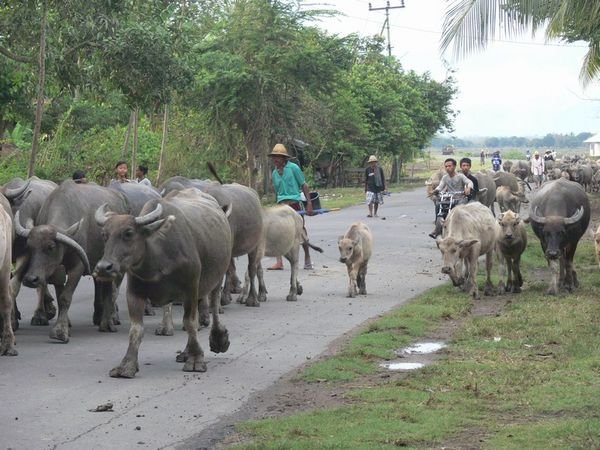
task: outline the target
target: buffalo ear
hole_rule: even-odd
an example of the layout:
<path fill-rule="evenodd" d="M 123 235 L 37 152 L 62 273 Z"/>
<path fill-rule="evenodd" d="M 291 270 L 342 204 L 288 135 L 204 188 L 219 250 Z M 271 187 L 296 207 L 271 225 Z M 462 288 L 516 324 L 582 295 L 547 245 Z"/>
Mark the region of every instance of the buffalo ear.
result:
<path fill-rule="evenodd" d="M 474 245 L 480 241 L 477 240 L 462 240 L 458 242 L 458 245 L 462 248 L 460 249 L 465 249 L 470 247 Z"/>
<path fill-rule="evenodd" d="M 341 234 L 338 238 L 338 245 L 344 238 L 343 234 L 342 236 Z"/>
<path fill-rule="evenodd" d="M 503 219 L 504 213 L 501 213 L 497 218 L 498 223 L 501 223 L 502 219 Z"/>

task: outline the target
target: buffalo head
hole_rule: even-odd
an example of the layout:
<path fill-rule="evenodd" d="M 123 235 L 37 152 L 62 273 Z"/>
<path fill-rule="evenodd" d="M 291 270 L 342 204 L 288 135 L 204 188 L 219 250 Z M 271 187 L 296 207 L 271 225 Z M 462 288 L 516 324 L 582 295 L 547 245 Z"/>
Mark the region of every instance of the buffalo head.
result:
<path fill-rule="evenodd" d="M 104 254 L 94 268 L 93 277 L 102 280 L 111 280 L 118 277 L 122 273 L 133 267 L 141 265 L 144 261 L 146 241 L 147 237 L 162 226 L 168 218 L 170 223 L 175 217 L 162 218 L 162 205 L 158 202 L 154 210 L 144 215 L 137 217 L 129 215 L 120 215 L 106 210 L 106 204 L 99 207 L 95 214 L 95 219 L 98 225 L 102 227 L 102 235 L 105 242 Z"/>
<path fill-rule="evenodd" d="M 51 225 L 44 225 L 34 226 L 31 220 L 27 221 L 26 227 L 23 227 L 20 221 L 20 212 L 16 213 L 14 223 L 16 235 L 27 239 L 27 246 L 31 255 L 29 266 L 23 278 L 23 285 L 34 288 L 44 286 L 52 275 L 56 273 L 63 262 L 65 255 L 65 250 L 69 249 L 74 251 L 81 261 L 84 267 L 83 275 L 91 273 L 89 262 L 85 251 L 78 242 L 73 239 L 83 220 L 78 221 L 66 230 L 62 231 Z"/>

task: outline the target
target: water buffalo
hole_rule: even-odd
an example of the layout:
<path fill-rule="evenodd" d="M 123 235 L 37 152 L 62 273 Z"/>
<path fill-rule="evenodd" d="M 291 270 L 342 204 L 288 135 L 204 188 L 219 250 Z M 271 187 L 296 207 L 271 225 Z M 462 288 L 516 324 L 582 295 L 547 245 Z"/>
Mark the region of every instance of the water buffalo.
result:
<path fill-rule="evenodd" d="M 45 200 L 57 186 L 54 182 L 47 180 L 42 180 L 36 177 L 32 177 L 25 181 L 19 178 L 15 178 L 2 187 L 1 191 L 6 197 L 10 203 L 13 216 L 20 212 L 20 224 L 25 224 L 28 219 L 35 220 Z M 15 268 L 10 283 L 10 288 L 13 299 L 13 328 L 18 330 L 18 321 L 20 315 L 17 308 L 16 299 L 20 290 L 23 277 L 29 262 L 29 253 L 26 247 L 26 239 L 17 235 L 14 240 L 12 252 L 12 259 Z M 48 325 L 49 321 L 56 315 L 56 308 L 53 303 L 53 299 L 46 287 L 38 289 L 38 303 L 31 320 L 31 325 Z"/>
<path fill-rule="evenodd" d="M 558 294 L 560 288 L 571 292 L 579 285 L 573 265 L 573 260 L 579 240 L 586 231 L 590 221 L 590 204 L 583 187 L 577 183 L 561 179 L 545 183 L 534 195 L 531 201 L 529 220 L 536 235 L 540 240 L 542 248 L 552 272 L 552 278 L 547 293 L 553 295 Z"/>
<path fill-rule="evenodd" d="M 263 228 L 262 209 L 257 193 L 251 188 L 238 184 L 222 184 L 218 182 L 198 180 L 190 180 L 183 177 L 171 177 L 160 188 L 161 195 L 165 195 L 172 191 L 185 187 L 194 187 L 214 197 L 222 208 L 231 207 L 231 213 L 228 220 L 233 236 L 232 258 L 248 254 L 248 269 L 250 280 L 249 293 L 245 301 L 246 306 L 260 306 L 255 283 L 257 264 L 257 251 Z M 232 259 L 225 281 L 220 304 L 225 305 L 231 303 L 231 293 L 240 292 L 241 284 L 236 276 L 234 259 Z"/>
<path fill-rule="evenodd" d="M 479 172 L 474 174 L 478 181 L 479 191 L 476 198 L 479 202 L 488 207 L 489 207 L 493 215 L 495 215 L 494 206 L 494 202 L 496 198 L 496 186 L 494 181 L 492 177 L 489 173 L 485 172 Z"/>
<path fill-rule="evenodd" d="M 71 304 L 73 293 L 83 275 L 91 274 L 90 264 L 95 264 L 102 255 L 104 244 L 100 229 L 94 219 L 95 209 L 107 202 L 114 211 L 127 212 L 126 200 L 121 194 L 95 184 L 78 184 L 70 180 L 66 180 L 48 196 L 34 222 L 28 221 L 25 227 L 20 225 L 19 212 L 15 218 L 15 228 L 18 235 L 27 239 L 27 246 L 30 252 L 30 261 L 23 278 L 23 285 L 34 288 L 46 287 L 48 283 L 55 285 L 59 309 L 56 323 L 50 332 L 50 337 L 64 342 L 69 342 L 69 324 L 68 311 Z M 94 324 L 99 325 L 99 331 L 117 331 L 113 323 L 116 286 L 111 282 L 95 281 Z"/>
<path fill-rule="evenodd" d="M 349 228 L 344 235 L 339 237 L 338 242 L 338 246 L 340 254 L 340 261 L 346 265 L 349 279 L 348 297 L 355 297 L 357 294 L 366 295 L 366 278 L 369 260 L 372 254 L 373 242 L 372 234 L 368 226 L 361 222 L 355 222 Z"/>
<path fill-rule="evenodd" d="M 165 198 L 148 202 L 138 217 L 107 211 L 105 204 L 97 210 L 95 216 L 96 222 L 102 227 L 106 242 L 104 254 L 95 266 L 94 274 L 98 279 L 111 280 L 124 270 L 128 273 L 127 300 L 130 319 L 129 346 L 121 363 L 110 371 L 110 377 L 133 378 L 139 369 L 138 352 L 144 333 L 143 316 L 145 299 L 149 297 L 154 304 L 167 305 L 174 298 L 181 298 L 184 306 L 184 326 L 188 335 L 187 347 L 177 360 L 185 362 L 183 371 L 203 372 L 207 369 L 203 351 L 197 339 L 198 313 L 198 301 L 210 295 L 212 326 L 210 337 L 210 349 L 217 353 L 227 351 L 229 346 L 228 331 L 219 322 L 219 294 L 220 286 L 231 259 L 232 235 L 224 212 L 213 198 L 195 189 L 186 189 L 170 193 Z"/>
<path fill-rule="evenodd" d="M 498 294 L 505 292 L 520 293 L 523 281 L 520 269 L 520 259 L 527 246 L 527 235 L 524 223 L 517 214 L 510 210 L 498 217 L 499 226 L 497 240 L 497 247 L 501 261 L 500 268 L 500 281 L 498 287 Z M 506 283 L 504 283 L 505 269 L 508 273 Z"/>
<path fill-rule="evenodd" d="M 508 186 L 501 186 L 496 189 L 496 200 L 499 206 L 501 213 L 507 212 L 509 210 L 517 213 L 520 211 L 520 207 L 523 197 L 513 193 Z"/>
<path fill-rule="evenodd" d="M 13 232 L 12 219 L 10 215 L 5 209 L 8 203 L 4 203 L 4 207 L 0 207 L 0 317 L 2 324 L 2 331 L 0 345 L 0 355 L 16 356 L 17 352 L 15 348 L 15 340 L 12 325 L 11 314 L 13 307 L 13 301 L 10 294 L 10 286 L 9 288 L 12 256 Z"/>
<path fill-rule="evenodd" d="M 492 284 L 491 279 L 492 259 L 499 227 L 490 209 L 477 202 L 473 202 L 465 205 L 459 205 L 452 210 L 445 221 L 443 238 L 439 237 L 436 242 L 442 254 L 443 263 L 441 272 L 449 275 L 454 285 L 459 286 L 477 299 L 480 297 L 476 279 L 479 256 L 486 254 L 486 276 L 485 295 L 492 295 Z"/>
<path fill-rule="evenodd" d="M 263 271 L 261 261 L 264 256 L 274 257 L 279 256 L 285 256 L 291 266 L 290 289 L 286 301 L 297 301 L 297 295 L 301 295 L 303 291 L 302 287 L 298 281 L 299 247 L 305 240 L 304 222 L 302 217 L 286 204 L 263 209 L 263 230 L 258 249 L 256 274 L 258 279 L 258 301 L 266 301 L 267 290 L 264 282 Z M 249 293 L 249 274 L 246 272 L 246 279 L 242 293 L 238 301 L 246 304 Z"/>
<path fill-rule="evenodd" d="M 513 174 L 518 178 L 524 181 L 528 180 L 531 174 L 531 169 L 530 164 L 526 161 L 521 160 L 517 160 L 512 166 L 509 171 Z"/>

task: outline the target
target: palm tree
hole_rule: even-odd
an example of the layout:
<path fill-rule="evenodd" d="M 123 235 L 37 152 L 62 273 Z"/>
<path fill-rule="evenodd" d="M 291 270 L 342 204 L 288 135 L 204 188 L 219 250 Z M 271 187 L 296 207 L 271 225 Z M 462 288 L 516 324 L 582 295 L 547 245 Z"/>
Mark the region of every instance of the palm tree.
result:
<path fill-rule="evenodd" d="M 486 47 L 489 41 L 495 37 L 497 30 L 502 37 L 513 37 L 529 31 L 533 34 L 544 28 L 547 40 L 557 39 L 567 42 L 584 41 L 588 42 L 588 50 L 581 69 L 580 78 L 583 84 L 587 85 L 600 77 L 600 2 L 596 0 L 452 0 L 447 10 L 442 32 L 441 45 L 442 53 L 452 46 L 455 55 L 460 57 Z"/>

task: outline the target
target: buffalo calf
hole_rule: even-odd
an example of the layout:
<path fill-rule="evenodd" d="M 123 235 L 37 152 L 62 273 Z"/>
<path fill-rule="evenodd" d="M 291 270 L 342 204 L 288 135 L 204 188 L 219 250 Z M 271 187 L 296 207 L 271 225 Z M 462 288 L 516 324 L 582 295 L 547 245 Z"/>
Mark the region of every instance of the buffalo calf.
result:
<path fill-rule="evenodd" d="M 357 222 L 352 224 L 345 234 L 339 238 L 338 243 L 340 254 L 340 261 L 346 264 L 349 277 L 348 297 L 355 297 L 357 293 L 357 288 L 359 294 L 366 295 L 366 283 L 367 265 L 372 253 L 372 235 L 370 230 L 364 223 Z"/>

